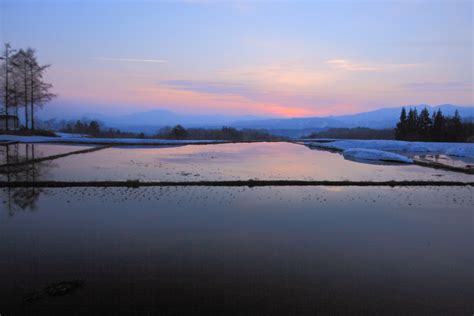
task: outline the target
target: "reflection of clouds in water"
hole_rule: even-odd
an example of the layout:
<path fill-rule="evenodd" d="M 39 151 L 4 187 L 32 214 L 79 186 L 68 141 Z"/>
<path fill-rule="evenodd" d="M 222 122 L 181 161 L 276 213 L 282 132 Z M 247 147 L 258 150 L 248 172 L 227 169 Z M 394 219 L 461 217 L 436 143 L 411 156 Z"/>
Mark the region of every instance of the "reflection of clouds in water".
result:
<path fill-rule="evenodd" d="M 249 143 L 206 145 L 195 145 L 161 148 L 110 148 L 90 153 L 70 156 L 44 162 L 26 164 L 7 173 L 0 173 L 0 181 L 33 181 L 37 180 L 76 181 L 138 180 L 147 181 L 246 180 L 250 179 L 271 180 L 344 180 L 367 181 L 408 180 L 439 180 L 442 175 L 442 180 L 465 181 L 473 176 L 410 165 L 373 165 L 357 163 L 343 159 L 341 155 L 325 151 L 312 150 L 301 145 L 282 142 L 280 143 Z M 74 146 L 54 145 L 48 148 L 43 145 L 23 144 L 16 149 L 11 149 L 10 161 L 21 161 L 43 156 L 52 151 L 56 153 L 78 149 Z M 2 193 L 4 201 L 8 201 L 9 209 L 16 208 L 20 209 L 33 208 L 42 191 L 37 189 L 31 191 L 11 189 Z M 349 192 L 356 189 L 350 187 L 323 187 L 322 192 Z"/>
<path fill-rule="evenodd" d="M 373 181 L 402 180 L 439 180 L 439 176 L 433 177 L 434 173 L 443 175 L 443 180 L 465 181 L 468 176 L 440 170 L 435 172 L 431 169 L 413 165 L 373 165 L 358 163 L 343 159 L 341 155 L 325 151 L 311 150 L 304 146 L 285 142 L 273 143 L 246 143 L 207 145 L 193 145 L 163 148 L 111 148 L 80 155 L 73 155 L 55 160 L 57 168 L 50 168 L 50 172 L 43 180 L 80 181 L 96 181 L 138 179 L 142 181 L 165 181 L 182 180 L 181 172 L 199 174 L 201 180 L 244 180 L 257 178 L 263 180 L 336 180 Z"/>
<path fill-rule="evenodd" d="M 328 186 L 324 187 L 325 186 L 321 187 L 322 190 L 330 192 L 342 192 L 347 191 L 347 189 L 346 187 L 338 186 Z"/>

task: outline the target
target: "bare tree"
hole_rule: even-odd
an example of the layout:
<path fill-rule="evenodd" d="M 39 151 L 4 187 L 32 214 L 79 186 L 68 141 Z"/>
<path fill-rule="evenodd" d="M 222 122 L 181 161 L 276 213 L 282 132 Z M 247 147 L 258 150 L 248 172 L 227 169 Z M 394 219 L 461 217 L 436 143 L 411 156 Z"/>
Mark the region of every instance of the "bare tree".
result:
<path fill-rule="evenodd" d="M 11 105 L 12 97 L 11 99 L 13 88 L 13 82 L 10 78 L 12 74 L 12 66 L 10 62 L 11 55 L 16 51 L 11 49 L 11 45 L 9 43 L 5 43 L 5 47 L 3 52 L 0 58 L 3 61 L 0 67 L 1 92 L 1 95 L 4 107 L 4 111 L 5 115 L 9 115 L 9 108 Z M 9 128 L 7 120 L 6 129 L 7 131 Z"/>
<path fill-rule="evenodd" d="M 15 75 L 17 83 L 17 100 L 21 99 L 21 106 L 24 106 L 25 110 L 25 126 L 28 130 L 30 126 L 33 131 L 35 128 L 35 107 L 41 107 L 46 103 L 52 100 L 56 95 L 50 92 L 52 85 L 43 81 L 43 77 L 45 70 L 51 66 L 49 65 L 39 65 L 36 58 L 34 49 L 29 48 L 25 50 L 22 49 L 12 57 L 12 64 L 15 70 Z"/>
<path fill-rule="evenodd" d="M 17 118 L 19 107 L 25 107 L 25 128 L 35 130 L 35 108 L 42 106 L 57 96 L 51 92 L 52 84 L 45 82 L 43 78 L 45 72 L 51 65 L 39 65 L 35 54 L 35 50 L 31 48 L 24 50 L 22 49 L 17 52 L 11 49 L 11 47 L 7 42 L 3 54 L 0 58 L 3 62 L 0 66 L 0 81 L 1 87 L 0 92 L 4 107 L 5 114 L 9 116 L 9 109 L 12 107 Z M 8 130 L 8 124 L 6 126 Z"/>
<path fill-rule="evenodd" d="M 25 128 L 28 129 L 29 127 L 29 120 L 28 109 L 30 102 L 30 69 L 29 64 L 34 63 L 34 50 L 30 48 L 26 50 L 20 49 L 16 54 L 12 56 L 11 62 L 14 68 L 14 76 L 18 82 L 16 94 L 20 100 L 20 106 L 24 107 L 24 112 Z"/>
<path fill-rule="evenodd" d="M 34 112 L 35 106 L 41 107 L 45 104 L 49 102 L 57 95 L 49 91 L 53 88 L 52 84 L 44 82 L 43 79 L 44 72 L 51 66 L 49 65 L 44 65 L 40 66 L 37 62 L 34 50 L 32 50 L 32 56 L 28 63 L 30 84 L 29 87 L 30 115 L 31 113 L 31 129 L 34 130 L 35 128 L 35 121 Z"/>

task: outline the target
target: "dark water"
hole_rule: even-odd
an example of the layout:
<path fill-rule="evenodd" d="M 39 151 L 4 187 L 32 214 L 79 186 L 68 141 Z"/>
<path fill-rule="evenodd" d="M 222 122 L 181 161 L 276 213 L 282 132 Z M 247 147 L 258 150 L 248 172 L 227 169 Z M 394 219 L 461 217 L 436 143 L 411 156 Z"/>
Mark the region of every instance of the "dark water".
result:
<path fill-rule="evenodd" d="M 170 188 L 122 189 L 118 188 L 44 189 L 36 193 L 37 199 L 34 204 L 21 207 L 10 199 L 17 189 L 2 189 L 0 205 L 0 311 L 1 315 L 32 314 L 204 314 L 311 315 L 318 314 L 470 315 L 473 310 L 473 190 L 467 187 L 435 188 L 276 187 L 254 188 L 197 187 L 193 188 Z M 53 283 L 67 280 L 84 280 L 83 287 L 62 296 L 46 296 L 24 302 L 26 296 Z"/>
<path fill-rule="evenodd" d="M 473 261 L 473 191 L 471 187 L 262 187 L 258 188 L 236 187 L 150 187 L 133 189 L 117 188 L 6 188 L 0 189 L 0 315 L 124 314 L 173 315 L 205 314 L 218 315 L 353 315 L 471 315 L 474 309 Z M 186 146 L 166 148 L 115 148 L 23 165 L 0 175 L 0 180 L 15 181 L 66 180 L 227 180 L 238 179 L 393 180 L 449 180 L 472 181 L 472 176 L 414 166 L 398 165 L 370 165 L 344 160 L 339 154 L 312 150 L 300 145 L 283 143 Z M 78 146 L 30 145 L 7 151 L 2 157 L 12 162 L 79 150 Z"/>

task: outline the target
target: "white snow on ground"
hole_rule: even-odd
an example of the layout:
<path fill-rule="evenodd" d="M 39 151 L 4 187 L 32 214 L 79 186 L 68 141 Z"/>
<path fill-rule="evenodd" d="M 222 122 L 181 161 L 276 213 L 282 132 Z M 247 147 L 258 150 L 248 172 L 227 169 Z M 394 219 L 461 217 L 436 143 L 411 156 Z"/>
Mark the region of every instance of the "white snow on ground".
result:
<path fill-rule="evenodd" d="M 463 157 L 474 158 L 474 146 L 466 147 L 468 146 L 454 146 L 446 150 L 446 155 L 452 156 Z"/>
<path fill-rule="evenodd" d="M 155 139 L 145 139 L 123 138 L 97 138 L 75 137 L 65 137 L 67 138 L 59 137 L 33 136 L 2 135 L 0 135 L 0 141 L 15 141 L 27 143 L 61 143 L 65 142 L 70 143 L 76 143 L 80 144 L 83 143 L 106 144 L 128 144 L 132 145 L 136 144 L 151 145 L 184 144 L 216 143 L 224 143 L 227 141 L 209 140 L 177 140 Z"/>
<path fill-rule="evenodd" d="M 334 141 L 338 141 L 341 139 L 329 138 L 302 138 L 300 139 L 296 139 L 296 141 L 309 142 L 325 142 Z"/>
<path fill-rule="evenodd" d="M 90 135 L 84 134 L 71 133 L 59 132 L 55 132 L 56 135 L 63 138 L 78 138 L 91 137 Z"/>
<path fill-rule="evenodd" d="M 353 148 L 351 149 L 344 150 L 342 154 L 346 158 L 350 158 L 358 160 L 372 160 L 394 162 L 409 163 L 413 163 L 413 160 L 405 156 L 385 151 L 370 149 Z"/>
<path fill-rule="evenodd" d="M 340 140 L 326 143 L 310 142 L 305 142 L 306 145 L 313 148 L 331 149 L 341 151 L 354 148 L 365 149 L 372 149 L 390 152 L 413 154 L 427 153 L 436 154 L 443 154 L 463 157 L 474 158 L 474 144 L 470 143 L 449 143 L 427 142 L 414 142 L 390 140 Z"/>

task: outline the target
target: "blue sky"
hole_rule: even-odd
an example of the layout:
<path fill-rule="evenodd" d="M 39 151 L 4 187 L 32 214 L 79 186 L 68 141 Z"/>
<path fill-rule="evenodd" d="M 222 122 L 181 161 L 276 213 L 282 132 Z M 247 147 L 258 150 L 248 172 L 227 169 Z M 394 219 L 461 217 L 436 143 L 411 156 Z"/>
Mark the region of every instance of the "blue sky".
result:
<path fill-rule="evenodd" d="M 53 83 L 59 96 L 51 108 L 59 113 L 102 112 L 124 113 L 157 109 L 166 109 L 183 113 L 213 113 L 234 115 L 301 116 L 351 113 L 383 107 L 422 103 L 436 104 L 449 103 L 473 106 L 473 1 L 196 1 L 0 1 L 0 42 L 9 42 L 16 48 L 31 46 L 36 49 L 41 62 L 53 64 L 46 78 Z"/>

